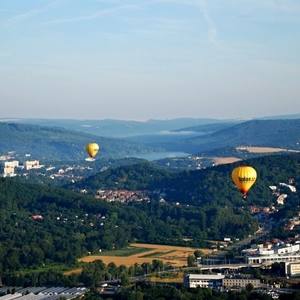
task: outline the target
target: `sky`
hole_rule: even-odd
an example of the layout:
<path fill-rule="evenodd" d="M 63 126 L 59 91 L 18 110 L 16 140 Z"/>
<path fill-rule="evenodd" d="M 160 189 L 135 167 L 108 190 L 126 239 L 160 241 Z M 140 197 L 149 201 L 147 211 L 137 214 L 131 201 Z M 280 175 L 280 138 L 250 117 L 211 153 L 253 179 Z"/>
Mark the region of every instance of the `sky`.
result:
<path fill-rule="evenodd" d="M 66 118 L 97 119 L 110 118 L 144 120 L 151 118 L 200 117 L 229 118 L 249 118 L 261 116 L 278 115 L 300 112 L 300 0 L 25 0 L 0 0 L 0 118 Z"/>

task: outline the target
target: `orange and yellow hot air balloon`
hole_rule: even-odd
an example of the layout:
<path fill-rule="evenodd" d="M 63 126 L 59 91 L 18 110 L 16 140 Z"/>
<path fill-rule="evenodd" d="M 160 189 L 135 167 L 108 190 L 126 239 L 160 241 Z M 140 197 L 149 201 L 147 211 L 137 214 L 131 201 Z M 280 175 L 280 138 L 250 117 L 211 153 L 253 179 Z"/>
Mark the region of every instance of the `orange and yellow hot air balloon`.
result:
<path fill-rule="evenodd" d="M 249 191 L 256 181 L 257 177 L 257 173 L 255 169 L 253 167 L 249 166 L 239 166 L 232 171 L 232 179 L 234 183 L 243 195 L 243 198 L 247 198 L 248 191 Z"/>
<path fill-rule="evenodd" d="M 96 157 L 98 153 L 100 148 L 98 144 L 96 143 L 90 143 L 86 145 L 86 151 L 91 159 L 95 159 L 95 157 Z"/>

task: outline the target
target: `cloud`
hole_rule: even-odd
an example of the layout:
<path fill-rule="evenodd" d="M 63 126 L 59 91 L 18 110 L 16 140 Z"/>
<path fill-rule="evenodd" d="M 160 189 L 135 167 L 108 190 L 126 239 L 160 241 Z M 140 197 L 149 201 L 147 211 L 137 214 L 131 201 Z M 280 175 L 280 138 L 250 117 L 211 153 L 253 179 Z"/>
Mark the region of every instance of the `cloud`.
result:
<path fill-rule="evenodd" d="M 120 5 L 109 8 L 99 10 L 90 14 L 83 15 L 74 17 L 56 19 L 45 22 L 43 23 L 46 24 L 59 24 L 76 22 L 93 20 L 104 16 L 111 15 L 119 11 L 124 10 L 133 9 L 137 9 L 138 7 L 137 5 L 133 4 L 126 4 L 124 5 Z"/>
<path fill-rule="evenodd" d="M 202 13 L 203 17 L 207 24 L 208 30 L 208 38 L 209 42 L 215 45 L 218 44 L 217 37 L 218 32 L 217 29 L 216 25 L 213 19 L 210 14 L 208 7 L 207 0 L 201 0 L 199 3 Z"/>
<path fill-rule="evenodd" d="M 59 3 L 59 0 L 55 0 L 43 6 L 36 8 L 31 9 L 22 13 L 20 13 L 11 17 L 7 20 L 6 19 L 5 25 L 7 25 L 7 26 L 16 24 L 32 18 L 47 11 L 52 7 Z"/>
<path fill-rule="evenodd" d="M 160 4 L 164 3 L 177 4 L 186 6 L 190 6 L 198 8 L 201 12 L 204 19 L 207 25 L 208 31 L 208 39 L 211 44 L 215 45 L 219 44 L 218 43 L 217 37 L 218 33 L 217 27 L 215 22 L 211 16 L 209 9 L 207 0 L 153 0 L 148 2 L 148 4 Z"/>

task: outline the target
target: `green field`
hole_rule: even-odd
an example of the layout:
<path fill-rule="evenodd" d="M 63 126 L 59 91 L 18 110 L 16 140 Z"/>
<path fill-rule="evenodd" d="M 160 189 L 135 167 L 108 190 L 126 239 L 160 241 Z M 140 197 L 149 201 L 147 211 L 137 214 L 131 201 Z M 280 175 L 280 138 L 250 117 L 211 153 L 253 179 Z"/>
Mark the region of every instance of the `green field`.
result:
<path fill-rule="evenodd" d="M 175 252 L 175 250 L 169 250 L 171 251 L 157 252 L 146 254 L 140 257 L 143 258 L 147 258 L 156 257 L 160 257 L 160 256 L 169 254 Z"/>

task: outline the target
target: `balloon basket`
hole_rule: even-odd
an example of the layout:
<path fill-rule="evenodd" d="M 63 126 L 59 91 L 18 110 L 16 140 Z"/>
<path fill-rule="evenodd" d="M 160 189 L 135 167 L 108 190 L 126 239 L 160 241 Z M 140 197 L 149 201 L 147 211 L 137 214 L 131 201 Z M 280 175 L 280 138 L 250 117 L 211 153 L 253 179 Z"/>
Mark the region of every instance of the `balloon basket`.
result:
<path fill-rule="evenodd" d="M 94 162 L 96 160 L 93 158 L 86 158 L 85 161 L 90 162 Z"/>

